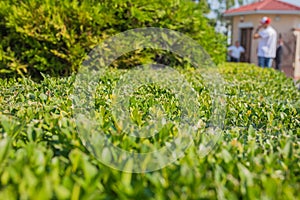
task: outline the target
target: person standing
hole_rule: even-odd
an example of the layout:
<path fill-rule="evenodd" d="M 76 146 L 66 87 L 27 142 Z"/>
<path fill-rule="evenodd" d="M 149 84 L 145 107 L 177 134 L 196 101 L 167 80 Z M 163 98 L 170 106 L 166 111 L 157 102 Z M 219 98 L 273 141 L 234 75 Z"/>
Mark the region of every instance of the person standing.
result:
<path fill-rule="evenodd" d="M 236 40 L 235 45 L 230 46 L 228 49 L 228 53 L 230 57 L 230 62 L 240 62 L 240 57 L 242 52 L 243 54 L 245 51 L 245 50 L 240 44 L 238 40 L 237 42 Z"/>
<path fill-rule="evenodd" d="M 271 21 L 272 20 L 268 17 L 263 17 L 260 21 L 261 25 L 257 28 L 255 33 L 254 35 L 254 39 L 259 39 L 257 57 L 258 55 L 258 65 L 261 67 L 266 68 L 264 67 L 271 68 L 273 60 L 276 56 L 277 36 L 277 34 L 274 28 L 270 25 Z M 259 30 L 262 29 L 261 31 Z"/>
<path fill-rule="evenodd" d="M 275 69 L 280 71 L 281 69 L 281 65 L 283 50 L 283 40 L 280 34 L 278 41 L 278 45 L 276 50 L 275 65 Z"/>

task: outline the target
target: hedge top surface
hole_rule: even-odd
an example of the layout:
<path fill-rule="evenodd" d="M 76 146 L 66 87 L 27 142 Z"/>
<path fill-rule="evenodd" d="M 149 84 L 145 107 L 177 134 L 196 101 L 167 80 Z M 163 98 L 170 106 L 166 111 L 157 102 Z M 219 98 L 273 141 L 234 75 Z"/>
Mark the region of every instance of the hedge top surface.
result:
<path fill-rule="evenodd" d="M 226 81 L 225 85 L 227 102 L 225 126 L 222 132 L 222 138 L 206 157 L 200 158 L 198 154 L 202 144 L 203 132 L 209 119 L 210 101 L 200 73 L 192 69 L 178 69 L 201 95 L 199 97 L 201 119 L 199 132 L 195 132 L 193 145 L 185 152 L 185 156 L 159 171 L 149 173 L 135 174 L 116 171 L 100 163 L 83 145 L 77 133 L 75 123 L 72 117 L 72 103 L 70 99 L 74 77 L 60 78 L 52 78 L 47 76 L 39 83 L 26 79 L 1 79 L 0 92 L 0 197 L 6 199 L 172 199 L 260 199 L 264 198 L 275 199 L 299 199 L 299 161 L 300 150 L 299 145 L 300 125 L 299 92 L 295 88 L 292 80 L 273 70 L 259 68 L 252 65 L 227 64 L 218 68 Z M 176 131 L 168 127 L 154 138 L 139 140 L 118 132 L 108 108 L 111 104 L 111 93 L 119 78 L 126 70 L 111 69 L 104 78 L 100 79 L 95 103 L 98 109 L 97 114 L 104 130 L 106 131 L 114 145 L 129 151 L 146 152 L 154 146 L 162 146 L 176 138 Z M 137 123 L 141 123 L 148 118 L 147 111 L 153 103 L 160 102 L 172 117 L 179 113 L 176 101 L 168 101 L 174 97 L 165 90 L 150 85 L 135 91 L 140 95 L 131 100 L 130 110 L 133 120 Z"/>

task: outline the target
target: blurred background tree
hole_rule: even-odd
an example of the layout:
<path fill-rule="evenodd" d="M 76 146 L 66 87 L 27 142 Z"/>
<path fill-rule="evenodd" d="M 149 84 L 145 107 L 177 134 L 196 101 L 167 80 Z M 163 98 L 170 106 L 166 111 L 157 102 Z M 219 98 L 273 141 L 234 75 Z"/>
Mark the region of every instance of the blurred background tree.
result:
<path fill-rule="evenodd" d="M 76 71 L 88 53 L 98 44 L 102 41 L 115 34 L 130 29 L 142 27 L 161 27 L 179 31 L 188 35 L 197 41 L 209 54 L 215 63 L 219 63 L 225 61 L 225 51 L 226 39 L 222 34 L 216 33 L 213 26 L 208 25 L 209 21 L 206 16 L 210 11 L 206 1 L 201 1 L 196 4 L 189 0 L 100 0 L 66 0 L 62 1 L 54 0 L 26 0 L 22 1 L 12 0 L 2 0 L 0 3 L 0 25 L 1 29 L 0 38 L 0 73 L 5 74 L 39 74 L 40 72 L 47 73 L 54 75 L 68 75 Z M 129 56 L 136 56 L 134 53 Z M 129 61 L 131 58 L 126 57 Z"/>

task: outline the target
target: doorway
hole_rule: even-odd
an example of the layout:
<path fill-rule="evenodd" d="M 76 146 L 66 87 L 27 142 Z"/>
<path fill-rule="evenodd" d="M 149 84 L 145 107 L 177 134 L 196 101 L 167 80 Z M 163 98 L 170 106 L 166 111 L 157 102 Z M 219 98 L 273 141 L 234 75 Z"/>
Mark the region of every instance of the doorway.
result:
<path fill-rule="evenodd" d="M 240 57 L 241 62 L 245 62 L 250 63 L 251 55 L 252 36 L 253 27 L 250 27 L 246 28 L 241 28 L 240 31 L 241 36 L 240 43 L 245 49 L 245 53 L 241 55 L 241 59 Z"/>

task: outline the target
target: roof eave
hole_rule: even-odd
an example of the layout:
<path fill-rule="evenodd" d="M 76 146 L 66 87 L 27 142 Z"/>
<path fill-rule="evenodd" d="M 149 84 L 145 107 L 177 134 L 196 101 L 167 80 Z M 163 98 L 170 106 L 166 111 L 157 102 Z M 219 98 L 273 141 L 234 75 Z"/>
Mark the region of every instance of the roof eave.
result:
<path fill-rule="evenodd" d="M 230 13 L 225 13 L 224 12 L 223 17 L 230 17 L 242 15 L 261 14 L 279 14 L 296 15 L 300 15 L 300 11 L 298 10 L 292 10 L 294 11 L 288 10 L 257 10 L 255 11 L 246 11 Z"/>

